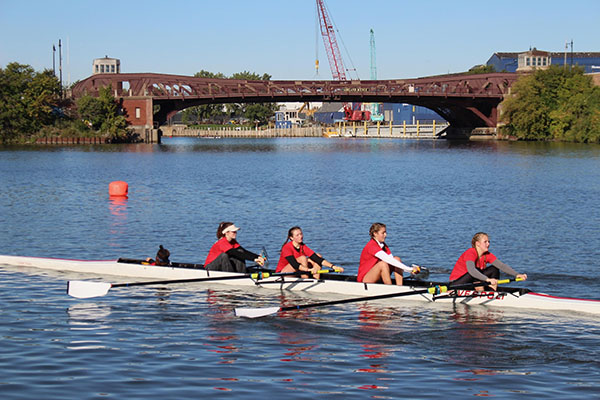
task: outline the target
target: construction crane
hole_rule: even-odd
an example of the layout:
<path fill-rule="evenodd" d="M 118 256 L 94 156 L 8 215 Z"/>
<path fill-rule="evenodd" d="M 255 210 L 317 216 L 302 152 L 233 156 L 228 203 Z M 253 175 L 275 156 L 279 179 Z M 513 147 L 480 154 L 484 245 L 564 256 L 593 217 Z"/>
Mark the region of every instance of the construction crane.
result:
<path fill-rule="evenodd" d="M 345 69 L 337 41 L 333 24 L 330 18 L 323 0 L 316 0 L 317 11 L 320 27 L 321 36 L 322 36 L 325 48 L 327 54 L 332 75 L 334 80 L 346 80 Z"/>
<path fill-rule="evenodd" d="M 375 40 L 374 33 L 373 29 L 370 29 L 370 63 L 371 61 L 370 68 L 370 73 L 371 71 L 370 78 L 372 80 L 377 80 L 376 59 L 376 53 Z"/>
<path fill-rule="evenodd" d="M 319 20 L 320 30 L 324 45 L 328 58 L 333 80 L 347 80 L 344 65 L 337 41 L 335 30 L 332 21 L 329 16 L 324 0 L 316 0 L 317 15 Z M 346 103 L 344 106 L 345 119 L 351 121 L 370 120 L 370 111 L 361 111 L 361 103 L 350 104 Z M 318 68 L 318 59 L 315 66 Z"/>
<path fill-rule="evenodd" d="M 373 29 L 370 29 L 370 70 L 371 74 L 370 79 L 373 80 L 377 80 L 376 57 L 375 37 Z M 371 103 L 370 106 L 371 112 L 370 119 L 375 122 L 379 121 L 383 121 L 384 118 L 382 114 L 380 114 L 380 103 Z"/>

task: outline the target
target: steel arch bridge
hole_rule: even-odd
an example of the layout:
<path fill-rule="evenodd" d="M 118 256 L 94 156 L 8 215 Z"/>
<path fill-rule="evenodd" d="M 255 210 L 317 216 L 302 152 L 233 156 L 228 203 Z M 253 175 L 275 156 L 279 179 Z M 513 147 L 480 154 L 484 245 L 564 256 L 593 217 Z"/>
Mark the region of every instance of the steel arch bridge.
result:
<path fill-rule="evenodd" d="M 151 73 L 126 73 L 122 74 L 97 74 L 77 83 L 72 89 L 72 97 L 76 99 L 84 94 L 97 95 L 99 88 L 110 86 L 115 97 L 120 101 L 129 122 L 134 126 L 156 126 L 164 123 L 179 111 L 192 106 L 207 104 L 280 102 L 371 102 L 404 103 L 426 107 L 433 110 L 448 121 L 453 128 L 496 127 L 498 122 L 498 105 L 509 92 L 510 87 L 520 75 L 514 73 L 462 74 L 444 75 L 411 79 L 378 80 L 322 81 L 265 81 L 201 78 L 188 76 Z"/>

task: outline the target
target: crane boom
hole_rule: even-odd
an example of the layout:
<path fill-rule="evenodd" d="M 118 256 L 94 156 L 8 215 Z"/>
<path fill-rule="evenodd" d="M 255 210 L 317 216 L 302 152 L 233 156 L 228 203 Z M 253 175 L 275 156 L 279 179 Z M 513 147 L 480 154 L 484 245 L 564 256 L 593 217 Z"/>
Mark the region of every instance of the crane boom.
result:
<path fill-rule="evenodd" d="M 370 64 L 371 62 L 370 69 L 370 79 L 373 80 L 377 80 L 376 59 L 376 54 L 375 41 L 374 32 L 372 28 L 370 31 Z"/>
<path fill-rule="evenodd" d="M 334 28 L 327 11 L 323 0 L 316 0 L 317 4 L 317 12 L 319 17 L 320 29 L 326 51 L 328 58 L 333 80 L 346 80 L 345 69 L 337 42 Z"/>

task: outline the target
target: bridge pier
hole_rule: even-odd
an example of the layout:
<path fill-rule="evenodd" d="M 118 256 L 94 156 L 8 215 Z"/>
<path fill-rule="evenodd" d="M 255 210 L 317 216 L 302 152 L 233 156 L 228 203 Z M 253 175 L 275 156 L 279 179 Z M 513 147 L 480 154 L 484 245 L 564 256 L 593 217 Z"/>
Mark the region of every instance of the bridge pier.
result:
<path fill-rule="evenodd" d="M 122 97 L 119 101 L 125 117 L 130 125 L 130 128 L 139 135 L 140 139 L 145 143 L 161 143 L 161 134 L 160 130 L 154 127 L 153 110 L 154 106 L 152 97 L 147 96 L 145 97 Z"/>

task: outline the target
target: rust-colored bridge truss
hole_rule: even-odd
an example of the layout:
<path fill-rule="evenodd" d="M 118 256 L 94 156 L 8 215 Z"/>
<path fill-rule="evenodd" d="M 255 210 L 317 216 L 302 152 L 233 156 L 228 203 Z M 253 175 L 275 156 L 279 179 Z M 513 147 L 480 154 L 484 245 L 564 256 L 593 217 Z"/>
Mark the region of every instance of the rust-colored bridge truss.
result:
<path fill-rule="evenodd" d="M 466 75 L 445 75 L 412 79 L 365 81 L 260 81 L 202 78 L 186 76 L 149 73 L 133 73 L 129 74 L 96 74 L 78 83 L 71 89 L 74 99 L 86 93 L 96 95 L 100 87 L 111 86 L 115 96 L 125 104 L 134 99 L 151 99 L 152 106 L 159 105 L 159 111 L 151 115 L 152 122 L 161 124 L 180 110 L 193 106 L 214 103 L 311 102 L 370 102 L 407 103 L 426 107 L 435 111 L 455 127 L 497 127 L 497 107 L 519 75 L 512 73 L 497 73 Z M 130 117 L 132 112 L 124 106 Z"/>

